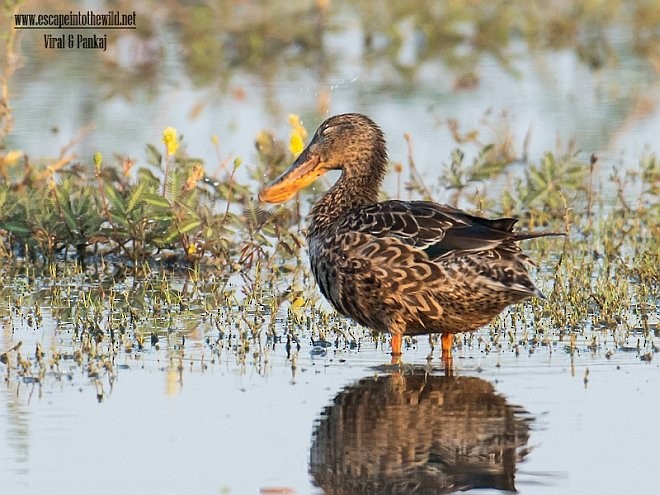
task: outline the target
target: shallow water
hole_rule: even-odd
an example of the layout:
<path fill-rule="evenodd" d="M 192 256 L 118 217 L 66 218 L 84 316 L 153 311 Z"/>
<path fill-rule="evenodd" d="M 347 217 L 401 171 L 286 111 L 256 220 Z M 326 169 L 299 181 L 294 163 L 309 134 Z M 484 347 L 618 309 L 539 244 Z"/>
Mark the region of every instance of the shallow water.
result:
<path fill-rule="evenodd" d="M 23 356 L 33 360 L 36 344 L 63 350 L 63 361 L 39 383 L 0 368 L 0 473 L 0 492 L 13 494 L 118 493 L 199 494 L 298 493 L 441 493 L 462 488 L 473 494 L 516 490 L 523 494 L 650 493 L 657 484 L 654 473 L 660 454 L 660 434 L 657 427 L 660 407 L 659 337 L 647 342 L 634 333 L 615 346 L 611 336 L 623 329 L 573 329 L 578 338 L 575 350 L 556 338 L 548 345 L 526 343 L 493 345 L 487 328 L 456 349 L 453 376 L 446 376 L 436 348 L 429 363 L 430 343 L 423 337 L 404 350 L 404 367 L 391 367 L 387 346 L 356 329 L 359 347 L 314 345 L 306 336 L 290 356 L 284 341 L 265 341 L 259 355 L 242 354 L 224 337 L 219 348 L 212 345 L 219 336 L 208 326 L 179 320 L 169 328 L 166 314 L 148 331 L 160 334 L 160 344 L 118 351 L 111 371 L 77 364 L 72 348 L 68 308 L 55 308 L 38 290 L 24 300 L 25 308 L 40 307 L 45 319 L 33 327 L 22 317 L 9 315 L 13 305 L 0 308 L 0 352 L 21 341 Z M 660 126 L 660 80 L 652 63 L 631 53 L 632 31 L 610 29 L 607 35 L 616 60 L 595 71 L 584 64 L 574 46 L 536 51 L 514 38 L 507 50 L 509 66 L 488 52 L 480 54 L 473 68 L 479 84 L 456 89 L 461 72 L 442 57 L 420 62 L 410 58 L 415 42 L 405 18 L 397 28 L 407 40 L 395 59 L 416 74 L 403 77 L 387 58 L 374 58 L 364 49 L 361 28 L 349 2 L 333 4 L 318 67 L 287 58 L 239 63 L 227 74 L 196 72 L 188 57 L 184 26 L 175 27 L 165 4 L 138 13 L 138 24 L 152 19 L 157 34 L 147 40 L 121 35 L 107 53 L 71 51 L 45 53 L 39 32 L 22 32 L 18 41 L 20 65 L 9 85 L 15 127 L 4 143 L 7 149 L 22 149 L 32 158 L 57 156 L 81 129 L 93 126 L 71 148 L 81 162 L 90 164 L 93 153 L 129 155 L 145 165 L 145 142 L 159 145 L 164 127 L 174 125 L 183 136 L 188 155 L 201 158 L 211 175 L 227 159 L 255 162 L 254 141 L 260 129 L 270 129 L 286 141 L 288 134 L 287 114 L 299 113 L 310 133 L 329 114 L 356 110 L 371 115 L 386 131 L 392 161 L 407 163 L 404 132 L 412 136 L 416 164 L 432 186 L 456 145 L 446 119 L 457 119 L 462 134 L 478 128 L 481 144 L 500 140 L 507 129 L 520 156 L 529 131 L 528 153 L 536 161 L 545 151 L 562 152 L 572 139 L 584 157 L 597 152 L 600 177 L 605 179 L 613 166 L 634 169 L 645 150 L 656 151 Z M 26 295 L 28 280 L 17 280 L 11 290 Z M 391 173 L 385 186 L 391 195 L 398 189 Z M 96 291 L 97 281 L 84 278 L 79 285 Z M 27 2 L 32 10 L 46 9 L 41 2 Z M 276 333 L 285 340 L 286 331 L 279 321 Z M 211 142 L 215 134 L 220 141 L 219 154 Z M 650 322 L 658 332 L 658 314 Z M 92 9 L 103 2 L 83 2 Z"/>
<path fill-rule="evenodd" d="M 339 2 L 333 6 L 329 28 L 324 31 L 319 66 L 305 67 L 304 59 L 276 58 L 263 59 L 259 70 L 240 58 L 231 71 L 218 73 L 204 85 L 192 67 L 178 28 L 155 20 L 157 34 L 145 40 L 128 33 L 115 33 L 107 53 L 69 50 L 45 53 L 40 32 L 21 32 L 21 60 L 10 86 L 15 120 L 8 147 L 27 150 L 31 157 L 55 157 L 68 142 L 84 164 L 99 150 L 108 159 L 116 154 L 127 155 L 145 164 L 145 143 L 160 145 L 161 130 L 174 125 L 184 137 L 189 155 L 203 159 L 210 173 L 227 157 L 240 157 L 247 163 L 255 162 L 254 140 L 261 129 L 273 129 L 281 139 L 288 139 L 287 114 L 298 113 L 311 133 L 327 115 L 345 112 L 364 112 L 384 128 L 393 162 L 408 162 L 404 132 L 413 138 L 417 168 L 434 175 L 449 161 L 450 151 L 456 147 L 446 120 L 457 119 L 464 135 L 477 128 L 481 144 L 496 141 L 503 131 L 510 130 L 516 152 L 536 160 L 547 151 L 565 150 L 571 140 L 586 157 L 595 152 L 601 160 L 603 178 L 616 166 L 634 167 L 639 156 L 650 146 L 654 150 L 660 128 L 660 80 L 648 61 L 631 53 L 633 38 L 627 26 L 608 30 L 607 38 L 613 59 L 597 71 L 588 68 L 573 45 L 554 50 L 533 49 L 514 37 L 504 51 L 505 62 L 487 51 L 478 54 L 473 68 L 451 66 L 451 57 L 443 54 L 424 62 L 408 54 L 414 51 L 414 32 L 405 19 L 395 27 L 408 42 L 401 47 L 398 59 L 404 65 L 394 68 L 390 56 L 374 56 L 364 47 L 363 20 L 357 18 L 350 5 Z M 465 70 L 474 72 L 478 83 L 461 89 L 455 86 Z M 220 157 L 211 141 L 214 135 L 220 140 Z M 155 57 L 147 64 L 140 57 L 146 53 Z M 170 14 L 153 7 L 162 19 Z M 85 128 L 84 138 L 76 141 L 75 136 Z M 395 192 L 392 180 L 387 190 Z M 276 14 L 273 22 L 283 22 Z M 31 10 L 40 9 L 38 1 Z"/>
<path fill-rule="evenodd" d="M 640 359 L 652 343 L 643 343 L 639 352 L 634 334 L 618 350 L 604 333 L 595 351 L 586 347 L 591 338 L 579 339 L 572 356 L 564 341 L 547 346 L 522 345 L 489 352 L 476 339 L 455 349 L 455 376 L 446 377 L 436 351 L 428 363 L 429 341 L 424 337 L 404 350 L 404 366 L 390 366 L 387 346 L 363 337 L 359 349 L 314 346 L 305 340 L 289 360 L 284 342 L 268 346 L 266 361 L 240 363 L 230 350 L 214 357 L 200 336 L 156 350 L 152 346 L 116 357 L 116 374 L 91 377 L 70 359 L 60 363 L 61 377 L 47 376 L 43 384 L 25 383 L 13 374 L 2 388 L 0 403 L 0 474 L 7 493 L 71 493 L 72 487 L 85 486 L 99 493 L 256 493 L 280 486 L 298 494 L 327 493 L 443 493 L 473 487 L 515 490 L 525 494 L 550 493 L 648 493 L 653 485 L 653 463 L 660 453 L 660 441 L 655 424 L 660 401 L 660 375 L 657 362 Z M 35 331 L 16 327 L 13 336 L 5 325 L 2 346 L 24 339 L 24 353 L 28 355 Z M 39 336 L 46 342 L 54 337 L 47 323 Z"/>

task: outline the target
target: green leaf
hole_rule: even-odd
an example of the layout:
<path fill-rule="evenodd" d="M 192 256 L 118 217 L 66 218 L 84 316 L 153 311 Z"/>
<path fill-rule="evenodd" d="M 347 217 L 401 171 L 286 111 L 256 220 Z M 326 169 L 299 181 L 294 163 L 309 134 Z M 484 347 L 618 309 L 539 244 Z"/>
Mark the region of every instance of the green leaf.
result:
<path fill-rule="evenodd" d="M 165 196 L 169 199 L 173 200 L 177 200 L 180 196 L 184 179 L 183 174 L 178 170 L 174 164 L 170 168 L 168 175 L 164 178 L 166 187 L 165 188 Z"/>
<path fill-rule="evenodd" d="M 163 238 L 159 238 L 158 241 L 163 244 L 168 244 L 170 243 L 181 234 L 179 232 L 177 229 L 172 229 L 167 236 Z"/>
<path fill-rule="evenodd" d="M 140 167 L 137 172 L 137 179 L 139 182 L 143 182 L 150 186 L 157 188 L 160 183 L 160 179 L 155 176 L 151 170 L 145 167 Z"/>
<path fill-rule="evenodd" d="M 162 155 L 155 146 L 151 144 L 146 145 L 148 157 L 148 162 L 152 164 L 160 167 L 162 162 Z"/>
<path fill-rule="evenodd" d="M 124 199 L 119 192 L 114 186 L 110 185 L 106 185 L 105 190 L 106 192 L 106 196 L 112 204 L 113 208 L 124 214 L 126 213 L 126 205 Z M 113 212 L 116 214 L 118 212 Z"/>
<path fill-rule="evenodd" d="M 6 223 L 0 224 L 0 228 L 13 232 L 23 234 L 27 234 L 32 232 L 32 230 L 24 225 L 8 222 Z"/>
<path fill-rule="evenodd" d="M 121 227 L 122 227 L 126 229 L 130 227 L 130 223 L 128 217 L 121 212 L 112 212 L 110 213 L 111 221 Z"/>
<path fill-rule="evenodd" d="M 72 210 L 72 200 L 69 195 L 67 191 L 62 189 L 57 193 L 61 195 L 60 202 L 60 210 L 69 230 L 73 232 L 77 232 L 77 224 L 74 213 Z"/>
<path fill-rule="evenodd" d="M 191 219 L 179 226 L 178 229 L 181 234 L 184 234 L 196 229 L 200 226 L 202 222 L 200 220 L 196 219 Z"/>
<path fill-rule="evenodd" d="M 131 213 L 141 201 L 146 193 L 144 193 L 145 187 L 144 183 L 140 181 L 130 195 L 127 206 L 127 213 Z"/>
<path fill-rule="evenodd" d="M 146 203 L 155 206 L 163 208 L 171 208 L 171 202 L 166 198 L 157 194 L 149 193 L 144 193 L 142 196 L 142 200 Z"/>

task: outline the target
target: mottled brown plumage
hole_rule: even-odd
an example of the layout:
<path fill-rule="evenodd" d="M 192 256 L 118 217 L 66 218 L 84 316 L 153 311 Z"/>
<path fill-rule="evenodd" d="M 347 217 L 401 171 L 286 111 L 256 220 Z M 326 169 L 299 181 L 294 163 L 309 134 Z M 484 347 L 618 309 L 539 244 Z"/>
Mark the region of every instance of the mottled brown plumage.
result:
<path fill-rule="evenodd" d="M 310 222 L 307 238 L 311 269 L 322 293 L 339 312 L 376 331 L 392 333 L 394 354 L 400 354 L 401 336 L 431 333 L 451 334 L 472 331 L 488 323 L 506 307 L 531 296 L 543 297 L 529 278 L 526 267 L 531 262 L 515 243 L 521 240 L 555 233 L 513 232 L 515 218 L 484 219 L 449 206 L 426 201 L 378 201 L 378 193 L 384 177 L 387 161 L 386 145 L 381 129 L 367 117 L 359 114 L 344 114 L 329 118 L 319 127 L 308 146 L 289 169 L 260 192 L 263 201 L 282 202 L 329 170 L 338 169 L 342 171 L 341 177 L 309 212 Z"/>
<path fill-rule="evenodd" d="M 432 375 L 425 369 L 418 369 L 406 374 L 379 375 L 363 379 L 339 392 L 322 414 L 314 428 L 310 453 L 310 471 L 315 483 L 326 494 L 338 495 L 375 494 L 440 494 L 480 488 L 514 491 L 517 466 L 528 453 L 529 430 L 534 419 L 523 408 L 509 403 L 487 381 L 474 377 L 449 377 Z"/>

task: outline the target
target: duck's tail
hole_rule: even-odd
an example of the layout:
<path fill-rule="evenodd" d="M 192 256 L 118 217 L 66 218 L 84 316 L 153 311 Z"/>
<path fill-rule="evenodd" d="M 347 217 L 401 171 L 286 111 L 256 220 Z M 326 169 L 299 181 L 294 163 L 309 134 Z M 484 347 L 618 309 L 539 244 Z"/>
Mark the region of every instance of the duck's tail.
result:
<path fill-rule="evenodd" d="M 513 236 L 512 240 L 518 241 L 535 238 L 550 236 L 567 236 L 568 234 L 564 232 L 534 232 L 524 231 L 522 232 L 512 232 Z"/>

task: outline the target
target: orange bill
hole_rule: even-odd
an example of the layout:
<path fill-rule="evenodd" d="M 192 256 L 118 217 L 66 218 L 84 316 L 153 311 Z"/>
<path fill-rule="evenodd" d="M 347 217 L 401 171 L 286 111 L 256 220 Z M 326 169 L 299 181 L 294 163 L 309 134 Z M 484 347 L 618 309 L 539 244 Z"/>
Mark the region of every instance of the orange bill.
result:
<path fill-rule="evenodd" d="M 259 199 L 264 202 L 275 203 L 285 202 L 295 195 L 296 192 L 313 182 L 327 171 L 321 164 L 320 157 L 311 153 L 306 148 L 292 165 L 278 177 L 269 184 L 263 187 L 259 194 Z"/>

